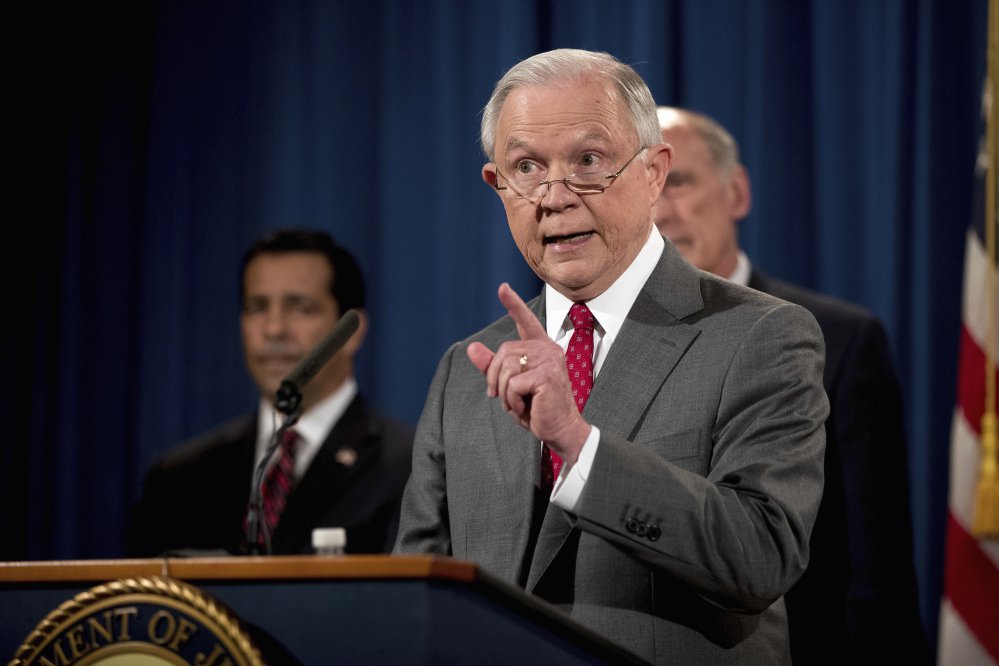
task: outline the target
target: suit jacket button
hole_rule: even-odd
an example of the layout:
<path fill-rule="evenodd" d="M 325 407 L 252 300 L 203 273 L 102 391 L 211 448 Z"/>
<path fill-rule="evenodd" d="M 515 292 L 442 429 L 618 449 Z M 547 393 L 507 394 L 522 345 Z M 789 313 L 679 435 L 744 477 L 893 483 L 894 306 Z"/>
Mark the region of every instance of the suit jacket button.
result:
<path fill-rule="evenodd" d="M 632 533 L 636 533 L 638 529 L 638 525 L 637 521 L 633 518 L 626 520 L 626 528 L 628 532 Z"/>
<path fill-rule="evenodd" d="M 658 525 L 653 525 L 648 529 L 647 538 L 651 541 L 657 541 L 661 534 L 661 530 Z"/>

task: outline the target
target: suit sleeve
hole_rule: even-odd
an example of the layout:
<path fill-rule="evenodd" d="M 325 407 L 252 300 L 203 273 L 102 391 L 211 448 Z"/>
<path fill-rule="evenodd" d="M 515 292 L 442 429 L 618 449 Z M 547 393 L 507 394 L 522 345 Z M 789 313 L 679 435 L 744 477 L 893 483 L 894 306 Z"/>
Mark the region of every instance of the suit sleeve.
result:
<path fill-rule="evenodd" d="M 602 431 L 599 448 L 579 504 L 577 526 L 614 544 L 664 572 L 687 583 L 704 598 L 721 607 L 740 612 L 760 612 L 783 594 L 805 570 L 808 558 L 808 539 L 821 497 L 823 477 L 824 425 L 829 406 L 822 384 L 824 352 L 822 334 L 811 314 L 796 305 L 780 304 L 766 311 L 747 331 L 728 363 L 712 425 L 710 462 L 706 476 L 681 467 L 616 434 Z"/>
<path fill-rule="evenodd" d="M 412 470 L 403 495 L 399 530 L 394 549 L 394 553 L 428 553 L 446 555 L 452 555 L 451 539 L 449 523 L 442 420 L 445 391 L 452 360 L 458 348 L 456 343 L 444 355 L 437 368 L 417 429 L 413 449 Z"/>
<path fill-rule="evenodd" d="M 884 329 L 876 319 L 866 319 L 844 358 L 842 373 L 832 394 L 834 422 L 844 488 L 850 575 L 846 617 L 854 643 L 869 652 L 877 646 L 877 654 L 888 654 L 899 645 L 924 648 L 915 592 L 915 577 L 912 562 L 912 542 L 907 463 L 900 388 L 895 374 Z"/>
<path fill-rule="evenodd" d="M 157 528 L 165 524 L 163 493 L 163 473 L 158 465 L 150 471 L 144 481 L 142 495 L 131 511 L 126 536 L 126 555 L 130 557 L 153 557 L 163 552 L 167 547 L 162 537 L 162 530 Z"/>

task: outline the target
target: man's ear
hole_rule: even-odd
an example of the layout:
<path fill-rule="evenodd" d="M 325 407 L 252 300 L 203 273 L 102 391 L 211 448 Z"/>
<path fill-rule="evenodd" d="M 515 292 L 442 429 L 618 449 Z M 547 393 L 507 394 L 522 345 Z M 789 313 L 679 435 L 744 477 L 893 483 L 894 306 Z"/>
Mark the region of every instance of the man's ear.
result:
<path fill-rule="evenodd" d="M 481 175 L 484 182 L 492 188 L 495 189 L 498 182 L 497 166 L 492 162 L 487 162 L 482 168 Z"/>
<path fill-rule="evenodd" d="M 652 205 L 659 199 L 671 166 L 673 150 L 672 146 L 666 142 L 647 148 L 646 169 L 649 179 L 649 189 Z"/>
<path fill-rule="evenodd" d="M 365 310 L 357 307 L 356 311 L 359 319 L 357 329 L 344 345 L 343 350 L 347 356 L 352 357 L 358 353 L 365 339 L 368 328 L 368 318 Z"/>
<path fill-rule="evenodd" d="M 732 219 L 737 221 L 745 218 L 750 213 L 752 202 L 751 187 L 748 173 L 744 166 L 740 164 L 734 169 L 729 183 L 730 209 Z"/>

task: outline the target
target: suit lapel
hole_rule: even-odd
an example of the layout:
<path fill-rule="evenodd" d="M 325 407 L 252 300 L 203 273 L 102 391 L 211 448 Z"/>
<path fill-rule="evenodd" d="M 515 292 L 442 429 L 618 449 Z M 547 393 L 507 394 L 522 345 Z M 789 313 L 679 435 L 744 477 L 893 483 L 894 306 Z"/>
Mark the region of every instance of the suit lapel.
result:
<path fill-rule="evenodd" d="M 530 432 L 521 427 L 499 405 L 497 400 L 496 405 L 491 411 L 491 426 L 505 492 L 523 504 L 516 509 L 526 508 L 529 504 L 530 490 L 540 477 L 540 443 Z"/>
<path fill-rule="evenodd" d="M 499 563 L 494 566 L 512 579 L 522 583 L 525 577 L 530 555 L 532 522 L 535 518 L 535 498 L 540 489 L 540 443 L 530 432 L 522 428 L 505 412 L 499 407 L 499 402 L 494 399 L 495 404 L 490 407 L 492 434 L 496 447 L 496 455 L 500 465 L 501 484 L 500 495 L 493 500 L 477 502 L 473 507 L 470 517 L 470 524 L 490 532 L 495 529 L 498 520 L 508 526 L 512 537 L 508 553 L 494 553 Z"/>
<path fill-rule="evenodd" d="M 572 531 L 569 517 L 562 509 L 554 505 L 549 501 L 544 501 L 543 506 L 543 519 L 528 569 L 525 589 L 529 592 L 533 592 L 552 562 L 562 549 Z M 536 520 L 542 518 L 535 515 Z"/>
<path fill-rule="evenodd" d="M 693 341 L 699 334 L 699 330 L 680 321 L 661 303 L 652 298 L 647 291 L 643 291 L 635 303 L 597 377 L 583 414 L 588 421 L 602 428 L 633 438 L 644 412 Z"/>
<path fill-rule="evenodd" d="M 274 535 L 273 550 L 277 553 L 294 553 L 311 543 L 311 528 L 321 524 L 323 518 L 350 490 L 355 479 L 359 477 L 368 466 L 377 462 L 378 440 L 370 431 L 370 420 L 367 416 L 367 410 L 360 397 L 355 397 L 346 411 L 336 424 L 310 464 L 306 473 L 292 493 Z M 345 465 L 338 458 L 355 458 L 353 464 Z"/>
<path fill-rule="evenodd" d="M 220 474 L 216 469 L 211 482 L 213 487 L 212 496 L 217 498 L 217 506 L 206 509 L 196 522 L 207 530 L 216 532 L 223 528 L 222 547 L 234 553 L 244 550 L 246 545 L 245 522 L 252 492 L 252 483 L 255 473 L 256 442 L 258 425 L 256 414 L 246 417 L 246 422 L 226 447 L 231 452 L 224 456 L 223 464 L 228 472 Z M 225 516 L 220 520 L 214 519 L 215 515 Z"/>
<path fill-rule="evenodd" d="M 509 563 L 511 578 L 523 582 L 530 562 L 531 527 L 534 520 L 541 521 L 541 516 L 536 516 L 536 497 L 540 491 L 540 443 L 531 433 L 520 426 L 501 408 L 499 402 L 493 398 L 490 403 L 490 433 L 487 439 L 493 443 L 502 481 L 502 499 L 491 507 L 486 503 L 479 503 L 473 509 L 471 524 L 484 526 L 490 530 L 495 523 L 491 520 L 477 520 L 475 514 L 500 507 L 504 514 L 518 517 L 513 529 L 514 533 Z M 527 304 L 544 325 L 545 319 L 544 298 L 543 294 Z M 498 342 L 517 339 L 516 329 L 510 319 L 508 330 L 502 332 Z"/>
<path fill-rule="evenodd" d="M 530 432 L 521 427 L 502 409 L 498 400 L 492 398 L 490 405 L 492 435 L 488 439 L 493 442 L 506 490 L 520 502 L 525 503 L 517 509 L 528 507 L 530 501 L 530 490 L 540 476 L 540 445 Z M 543 294 L 527 304 L 544 325 L 545 320 L 544 307 L 544 299 Z M 517 333 L 512 320 L 508 320 L 509 326 L 507 330 L 502 331 L 496 346 L 505 341 L 517 340 Z"/>

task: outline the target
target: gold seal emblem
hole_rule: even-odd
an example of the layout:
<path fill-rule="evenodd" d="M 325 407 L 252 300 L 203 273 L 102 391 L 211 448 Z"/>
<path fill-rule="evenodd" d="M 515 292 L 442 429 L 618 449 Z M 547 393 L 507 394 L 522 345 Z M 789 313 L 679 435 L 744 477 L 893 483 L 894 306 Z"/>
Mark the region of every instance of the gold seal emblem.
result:
<path fill-rule="evenodd" d="M 17 650 L 9 666 L 123 666 L 127 665 L 152 666 L 263 666 L 260 654 L 235 616 L 221 604 L 191 585 L 169 578 L 159 576 L 124 579 L 97 586 L 77 595 L 54 610 L 38 624 Z"/>

